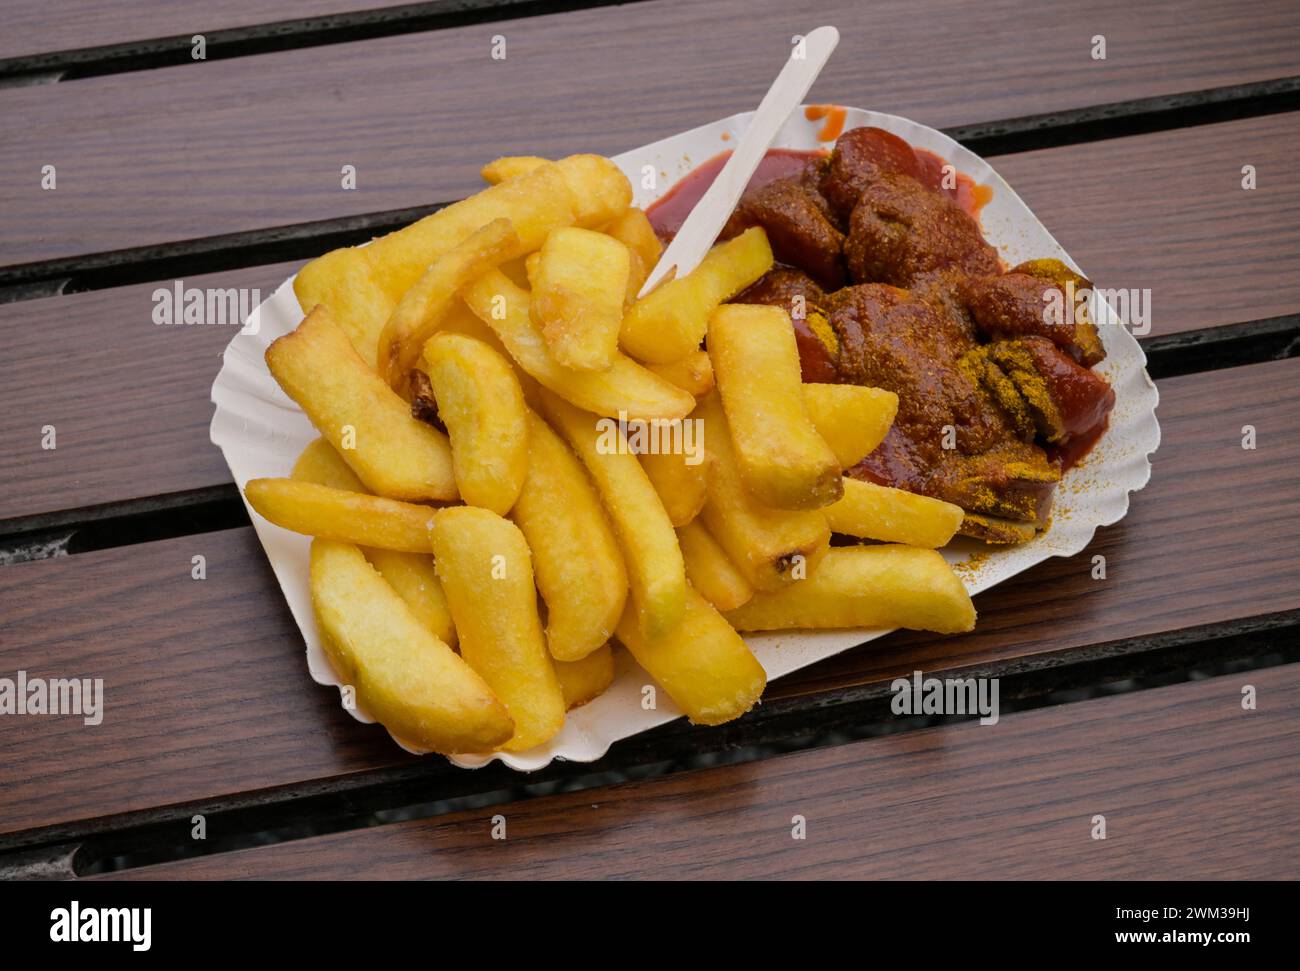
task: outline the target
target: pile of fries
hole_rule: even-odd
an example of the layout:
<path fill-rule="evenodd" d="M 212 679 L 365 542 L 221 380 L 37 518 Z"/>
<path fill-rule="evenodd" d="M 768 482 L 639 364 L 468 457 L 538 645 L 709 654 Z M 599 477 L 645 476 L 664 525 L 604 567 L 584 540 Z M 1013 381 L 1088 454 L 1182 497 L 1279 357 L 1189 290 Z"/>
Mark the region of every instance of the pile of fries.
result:
<path fill-rule="evenodd" d="M 269 371 L 322 435 L 299 456 L 290 478 L 248 481 L 245 496 L 257 513 L 282 527 L 312 536 L 310 587 L 319 628 L 332 662 L 364 708 L 409 745 L 450 754 L 527 750 L 558 733 L 568 710 L 599 695 L 613 680 L 615 639 L 693 721 L 712 726 L 738 717 L 759 701 L 767 676 L 737 631 L 834 627 L 911 627 L 950 633 L 972 629 L 976 613 L 962 584 L 938 553 L 962 521 L 959 507 L 841 475 L 881 443 L 898 407 L 893 393 L 849 385 L 802 384 L 792 321 L 783 309 L 726 303 L 773 266 L 771 248 L 759 227 L 715 247 L 698 268 L 636 299 L 662 249 L 626 178 L 608 158 L 582 154 L 555 162 L 529 157 L 502 158 L 482 170 L 490 188 L 367 245 L 333 251 L 306 265 L 294 282 L 305 320 L 266 350 Z M 874 542 L 831 548 L 832 532 Z"/>

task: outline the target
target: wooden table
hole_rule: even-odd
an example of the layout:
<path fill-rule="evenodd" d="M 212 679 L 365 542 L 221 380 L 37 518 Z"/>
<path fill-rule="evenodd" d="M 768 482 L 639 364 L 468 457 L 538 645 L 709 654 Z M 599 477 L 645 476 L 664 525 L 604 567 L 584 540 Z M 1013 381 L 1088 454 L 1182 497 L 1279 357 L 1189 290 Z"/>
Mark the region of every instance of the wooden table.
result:
<path fill-rule="evenodd" d="M 1300 858 L 1300 201 L 1293 169 L 1300 139 L 1300 10 L 1292 0 L 1258 0 L 1247 11 L 1211 2 L 1034 4 L 989 0 L 975 17 L 961 1 L 644 0 L 630 4 L 441 2 L 374 8 L 376 0 L 174 3 L 10 0 L 0 51 L 0 597 L 0 675 L 103 677 L 107 708 L 101 726 L 75 718 L 0 716 L 0 875 L 82 878 L 243 877 L 1295 877 Z M 775 682 L 759 710 L 719 730 L 674 723 L 618 744 L 596 765 L 555 764 L 526 778 L 495 766 L 474 773 L 401 753 L 379 727 L 357 724 L 304 671 L 302 643 L 208 431 L 210 390 L 229 328 L 155 326 L 150 295 L 160 285 L 257 287 L 265 294 L 314 254 L 385 231 L 475 189 L 481 162 L 505 153 L 617 152 L 755 105 L 794 33 L 836 23 L 844 40 L 809 99 L 869 106 L 942 128 L 990 158 L 1078 262 L 1103 286 L 1152 288 L 1154 327 L 1143 339 L 1161 395 L 1162 442 L 1150 486 L 1076 558 L 1052 560 L 977 598 L 979 629 L 967 636 L 898 633 Z M 915 671 L 1000 677 L 1004 714 L 997 727 L 892 717 L 888 682 Z M 489 837 L 495 814 L 510 821 L 505 845 Z M 357 189 L 340 189 L 340 166 L 357 166 Z M 1090 838 L 1094 815 L 1107 816 L 1108 840 Z M 807 840 L 790 840 L 793 816 L 807 819 Z M 1092 579 L 1093 555 L 1106 556 L 1108 580 Z M 191 557 L 206 557 L 207 579 L 191 579 Z M 207 840 L 190 838 L 195 815 L 206 818 Z M 507 39 L 505 61 L 489 56 L 495 35 Z M 1242 449 L 1243 425 L 1256 428 L 1257 448 Z M 40 447 L 52 424 L 58 448 Z"/>

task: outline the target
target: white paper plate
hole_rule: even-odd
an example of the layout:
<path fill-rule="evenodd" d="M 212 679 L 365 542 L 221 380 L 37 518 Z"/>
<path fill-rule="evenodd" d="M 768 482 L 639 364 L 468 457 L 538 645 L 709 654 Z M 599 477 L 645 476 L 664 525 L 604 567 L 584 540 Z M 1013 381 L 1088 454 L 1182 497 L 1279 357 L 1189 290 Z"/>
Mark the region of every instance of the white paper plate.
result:
<path fill-rule="evenodd" d="M 1068 472 L 1058 489 L 1050 529 L 1031 542 L 970 557 L 982 544 L 960 542 L 944 552 L 974 595 L 1053 556 L 1070 556 L 1084 549 L 1098 527 L 1113 524 L 1126 514 L 1130 492 L 1143 488 L 1150 476 L 1149 456 L 1159 445 L 1160 431 L 1155 415 L 1158 394 L 1145 369 L 1145 357 L 1136 340 L 1104 305 L 1093 306 L 1093 319 L 1113 323 L 1101 328 L 1108 358 L 1097 368 L 1112 383 L 1118 399 L 1106 434 L 1082 463 Z M 230 342 L 210 395 L 216 407 L 209 436 L 222 450 L 240 490 L 250 478 L 287 476 L 299 452 L 317 435 L 303 413 L 274 383 L 262 358 L 268 343 L 298 326 L 302 316 L 289 279 L 259 307 L 247 326 Z M 621 650 L 621 667 L 609 691 L 569 715 L 561 732 L 547 744 L 526 752 L 451 759 L 462 767 L 481 767 L 496 758 L 519 770 L 537 770 L 556 758 L 585 762 L 600 758 L 614 741 L 680 717 L 681 713 L 661 690 L 658 710 L 643 710 L 641 688 L 652 680 Z M 1029 258 L 1056 257 L 1080 270 L 1033 214 L 990 165 L 938 131 L 896 116 L 849 108 L 844 128 L 868 125 L 883 128 L 953 163 L 958 171 L 992 187 L 992 200 L 980 213 L 985 235 L 1010 265 Z M 734 145 L 751 116 L 745 112 L 619 155 L 614 159 L 636 187 L 636 204 L 645 207 L 695 166 Z M 309 539 L 269 523 L 250 509 L 250 516 L 306 643 L 307 667 L 313 679 L 323 685 L 341 685 L 323 649 L 312 612 L 308 587 Z M 882 630 L 767 633 L 746 638 L 771 680 L 887 633 Z M 809 122 L 799 110 L 784 127 L 775 145 L 799 149 L 826 147 L 816 136 L 822 122 Z M 643 166 L 652 165 L 658 175 L 656 191 L 641 190 Z M 361 710 L 349 709 L 358 721 L 374 721 Z"/>

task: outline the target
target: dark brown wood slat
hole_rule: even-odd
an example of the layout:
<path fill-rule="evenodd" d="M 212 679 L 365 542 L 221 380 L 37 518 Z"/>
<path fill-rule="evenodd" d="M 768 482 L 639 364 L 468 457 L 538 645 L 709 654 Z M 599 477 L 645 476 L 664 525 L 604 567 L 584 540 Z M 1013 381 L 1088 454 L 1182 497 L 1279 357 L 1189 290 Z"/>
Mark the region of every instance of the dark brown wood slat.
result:
<path fill-rule="evenodd" d="M 1154 335 L 1300 312 L 1300 196 L 1290 189 L 1285 173 L 1300 149 L 1300 117 L 1285 115 L 1004 157 L 997 163 L 1077 260 L 1103 286 L 1153 288 Z M 8 482 L 0 497 L 0 520 L 227 483 L 230 477 L 218 452 L 208 443 L 209 389 L 230 329 L 218 327 L 161 327 L 151 323 L 151 295 L 159 283 L 0 305 L 0 333 L 8 352 L 0 358 L 0 381 L 10 405 L 0 416 L 0 477 Z M 258 286 L 265 296 L 298 265 L 281 265 L 186 279 L 187 286 Z M 1261 187 L 1246 193 L 1233 178 L 1245 156 L 1255 160 Z M 40 450 L 41 427 L 49 422 L 58 429 L 58 451 Z M 1177 152 L 1178 167 L 1166 167 Z"/>
<path fill-rule="evenodd" d="M 338 709 L 337 692 L 310 683 L 302 661 L 301 644 L 251 530 L 240 529 L 0 568 L 0 673 L 105 678 L 105 723 L 89 729 L 75 718 L 0 718 L 0 833 L 280 787 L 301 787 L 369 769 L 412 764 L 378 728 L 359 726 Z M 1066 662 L 1123 637 L 1135 651 L 1150 635 L 1300 609 L 1300 443 L 1290 431 L 1300 422 L 1300 359 L 1161 381 L 1164 439 L 1152 484 L 1136 497 L 1128 519 L 1101 532 L 1088 551 L 1069 561 L 1054 560 L 977 598 L 981 624 L 975 633 L 954 639 L 898 634 L 773 683 L 770 699 L 874 685 L 920 668 L 929 673 L 960 669 L 1022 670 Z M 1100 552 L 1109 559 L 1108 581 L 1090 579 L 1091 555 Z M 1249 422 L 1258 428 L 1259 449 L 1240 450 L 1240 427 Z M 209 580 L 190 580 L 190 557 L 206 555 Z"/>
<path fill-rule="evenodd" d="M 1151 334 L 1164 335 L 1296 313 L 1300 306 L 1300 197 L 1292 175 L 1293 161 L 1300 153 L 1300 117 L 1288 114 L 1147 135 L 1058 149 L 1022 153 L 996 158 L 993 163 L 1075 260 L 1104 288 L 1150 288 L 1154 307 Z M 1254 165 L 1257 188 L 1243 189 L 1244 165 Z"/>
<path fill-rule="evenodd" d="M 208 395 L 221 364 L 221 354 L 238 329 L 228 325 L 161 325 L 153 323 L 153 290 L 173 287 L 175 280 L 0 305 L 0 329 L 7 347 L 0 368 L 6 403 L 0 422 L 0 466 L 5 484 L 0 491 L 0 520 L 229 483 L 230 470 L 206 431 L 213 412 Z M 267 296 L 301 265 L 287 262 L 182 279 L 186 287 L 246 287 Z M 57 448 L 49 452 L 41 447 L 43 425 L 55 425 Z"/>
<path fill-rule="evenodd" d="M 207 440 L 213 409 L 208 392 L 222 362 L 221 356 L 237 326 L 154 324 L 152 293 L 159 287 L 170 289 L 175 280 L 0 305 L 0 328 L 7 350 L 0 362 L 0 385 L 5 387 L 6 406 L 0 421 L 0 465 L 6 485 L 0 493 L 0 519 L 197 489 L 232 481 L 221 452 Z M 301 265 L 285 263 L 182 279 L 187 288 L 257 288 L 265 298 Z M 56 449 L 42 449 L 43 426 L 54 425 Z"/>
<path fill-rule="evenodd" d="M 1300 12 L 1290 0 L 1259 0 L 1247 18 L 1213 1 L 1138 5 L 1123 0 L 1026 6 L 1018 0 L 991 0 L 974 13 L 963 0 L 933 0 L 920 15 L 911 0 L 877 3 L 726 0 L 705 4 L 663 0 L 310 49 L 0 92 L 0 211 L 7 213 L 0 265 L 10 265 L 454 199 L 474 189 L 482 162 L 504 152 L 617 152 L 755 105 L 787 51 L 791 35 L 828 21 L 841 27 L 844 41 L 810 97 L 889 110 L 941 128 L 1266 80 L 1295 74 Z M 58 165 L 58 190 L 40 191 L 41 166 Z M 358 190 L 340 190 L 341 165 L 358 166 Z M 1107 60 L 1091 59 L 1091 36 L 1108 37 Z M 507 59 L 491 59 L 491 37 L 507 37 Z"/>
<path fill-rule="evenodd" d="M 1291 665 L 1007 716 L 996 726 L 964 724 L 599 789 L 126 871 L 117 877 L 150 879 L 599 878 L 676 879 L 810 878 L 823 879 L 1290 879 L 1300 864 L 1300 666 Z M 1242 710 L 1242 684 L 1257 687 L 1259 710 Z M 507 839 L 493 840 L 491 815 L 505 815 Z M 1095 813 L 1106 816 L 1106 840 L 1092 839 Z M 794 816 L 806 820 L 806 840 L 791 838 Z"/>
<path fill-rule="evenodd" d="M 171 0 L 115 0 L 111 5 L 90 0 L 64 0 L 56 5 L 35 0 L 10 0 L 4 7 L 5 30 L 0 36 L 0 59 L 131 42 L 190 33 L 200 33 L 269 22 L 321 16 L 368 9 L 384 5 L 376 0 L 278 0 L 274 5 L 248 0 L 205 0 L 201 3 L 188 3 Z"/>
<path fill-rule="evenodd" d="M 283 782 L 307 781 L 400 762 L 406 757 L 380 731 L 359 725 L 339 707 L 337 690 L 316 687 L 306 671 L 300 637 L 253 530 L 246 528 L 3 568 L 0 575 L 0 670 L 11 679 L 22 669 L 31 677 L 103 678 L 103 724 L 88 727 L 80 717 L 11 716 L 0 719 L 0 832 L 250 790 Z M 205 556 L 207 579 L 191 579 L 192 556 Z"/>

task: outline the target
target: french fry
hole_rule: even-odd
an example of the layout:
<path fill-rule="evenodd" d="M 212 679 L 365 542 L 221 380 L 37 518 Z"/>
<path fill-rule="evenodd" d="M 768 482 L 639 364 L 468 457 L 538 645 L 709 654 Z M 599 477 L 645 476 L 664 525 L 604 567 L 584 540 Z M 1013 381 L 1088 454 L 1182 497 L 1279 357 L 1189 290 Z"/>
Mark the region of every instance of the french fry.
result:
<path fill-rule="evenodd" d="M 537 253 L 535 251 L 524 256 L 505 261 L 497 268 L 519 287 L 526 289 L 531 289 L 527 274 L 527 265 L 529 257 L 536 257 Z"/>
<path fill-rule="evenodd" d="M 647 273 L 655 267 L 663 252 L 663 246 L 644 211 L 635 207 L 631 207 L 605 227 L 604 232 L 623 243 L 631 252 L 637 255 L 646 269 Z"/>
<path fill-rule="evenodd" d="M 555 660 L 554 665 L 567 711 L 585 704 L 602 694 L 612 683 L 615 671 L 612 645 L 606 643 L 579 660 L 567 662 Z"/>
<path fill-rule="evenodd" d="M 575 208 L 577 226 L 592 229 L 607 225 L 622 216 L 631 205 L 632 191 L 629 180 L 609 158 L 593 154 L 578 154 L 563 158 L 556 163 L 565 181 Z"/>
<path fill-rule="evenodd" d="M 564 179 L 574 204 L 579 227 L 590 228 L 603 226 L 619 218 L 629 207 L 632 196 L 631 187 L 626 177 L 611 160 L 597 155 L 581 154 L 566 157 L 555 163 Z M 513 156 L 500 158 L 482 168 L 480 173 L 484 180 L 494 184 L 531 174 L 548 163 L 545 159 L 534 156 Z"/>
<path fill-rule="evenodd" d="M 708 329 L 709 316 L 715 308 L 761 277 L 774 264 L 771 249 L 762 227 L 754 227 L 729 240 L 714 247 L 697 268 L 685 276 L 668 281 L 634 304 L 624 315 L 620 338 L 623 349 L 634 358 L 648 363 L 668 363 L 681 358 L 698 348 Z"/>
<path fill-rule="evenodd" d="M 833 532 L 869 539 L 923 548 L 936 549 L 948 543 L 962 523 L 965 511 L 960 507 L 941 500 L 845 477 L 845 492 L 842 498 L 825 509 L 826 518 Z"/>
<path fill-rule="evenodd" d="M 630 268 L 625 303 L 628 308 L 636 301 L 647 277 L 656 265 L 663 251 L 663 246 L 644 211 L 634 206 L 604 228 L 604 232 L 623 243 L 630 252 Z"/>
<path fill-rule="evenodd" d="M 904 628 L 949 633 L 969 631 L 975 626 L 975 608 L 961 581 L 938 552 L 897 545 L 871 545 L 831 548 L 810 578 L 775 592 L 761 592 L 743 606 L 726 614 L 728 619 L 737 629 L 746 631 L 803 628 Z"/>
<path fill-rule="evenodd" d="M 513 364 L 509 352 L 496 333 L 465 305 L 464 301 L 458 297 L 453 303 L 452 307 L 439 330 L 439 333 L 451 333 L 473 338 L 487 344 Z M 516 367 L 516 377 L 523 373 Z"/>
<path fill-rule="evenodd" d="M 530 291 L 535 289 L 538 271 L 540 267 L 541 253 L 538 251 L 528 255 L 524 260 L 527 289 Z"/>
<path fill-rule="evenodd" d="M 424 347 L 424 361 L 437 403 L 439 415 L 446 427 L 451 440 L 453 465 L 458 491 L 465 502 L 505 515 L 515 503 L 527 474 L 528 456 L 526 409 L 523 394 L 511 363 L 486 344 L 458 334 L 437 334 Z"/>
<path fill-rule="evenodd" d="M 647 368 L 677 386 L 689 392 L 697 399 L 709 394 L 716 386 L 712 364 L 707 352 L 701 349 L 694 351 L 682 358 L 665 364 L 649 364 Z"/>
<path fill-rule="evenodd" d="M 464 301 L 458 298 L 452 310 L 440 329 L 440 333 L 452 333 L 470 337 L 488 345 L 510 364 L 523 392 L 525 401 L 531 407 L 536 407 L 537 382 L 514 361 L 509 351 L 496 333 L 465 305 Z"/>
<path fill-rule="evenodd" d="M 708 458 L 703 453 L 703 442 L 696 440 L 694 454 L 682 449 L 642 453 L 638 455 L 640 463 L 661 501 L 674 527 L 683 526 L 696 518 L 707 499 Z M 675 433 L 663 430 L 664 440 Z M 684 436 L 678 435 L 684 441 Z"/>
<path fill-rule="evenodd" d="M 759 590 L 771 590 L 793 581 L 802 582 L 815 568 L 829 546 L 830 529 L 821 510 L 778 510 L 765 506 L 752 497 L 743 485 L 725 415 L 715 393 L 701 400 L 697 413 L 704 421 L 706 450 L 710 457 L 708 499 L 701 513 L 701 520 L 751 585 Z"/>
<path fill-rule="evenodd" d="M 582 465 L 559 436 L 540 417 L 528 413 L 529 461 L 527 479 L 511 514 L 531 548 L 537 586 L 547 606 L 546 636 L 551 655 L 558 661 L 578 661 L 606 643 L 622 613 L 628 593 L 628 578 L 621 550 L 598 495 Z"/>
<path fill-rule="evenodd" d="M 435 512 L 433 508 L 370 495 L 350 492 L 309 482 L 278 478 L 260 478 L 247 481 L 244 492 L 249 504 L 267 520 L 291 531 L 366 546 L 409 552 L 427 552 L 429 548 L 429 530 Z"/>
<path fill-rule="evenodd" d="M 397 737 L 444 754 L 488 752 L 505 742 L 514 732 L 513 720 L 482 678 L 421 622 L 352 544 L 316 538 L 311 545 L 310 587 L 313 605 L 326 651 L 341 679 L 355 688 L 358 702 Z"/>
<path fill-rule="evenodd" d="M 561 688 L 547 650 L 540 621 L 528 546 L 517 526 L 491 512 L 467 505 L 442 509 L 435 518 L 432 541 L 436 569 L 445 591 L 460 640 L 461 657 L 481 676 L 505 706 L 515 724 L 515 734 L 500 747 L 510 751 L 523 751 L 545 742 L 562 728 L 565 709 Z"/>
<path fill-rule="evenodd" d="M 317 438 L 307 445 L 296 461 L 290 477 L 297 481 L 309 482 L 342 490 L 363 493 L 367 491 L 364 485 L 329 442 L 323 438 Z"/>
<path fill-rule="evenodd" d="M 533 322 L 540 327 L 550 353 L 560 365 L 576 369 L 603 370 L 611 366 L 618 351 L 618 341 L 630 265 L 630 252 L 622 243 L 605 235 L 577 227 L 565 227 L 551 232 L 541 250 L 535 273 L 529 277 L 532 288 L 530 311 Z"/>
<path fill-rule="evenodd" d="M 726 620 L 693 588 L 687 585 L 681 622 L 659 636 L 647 636 L 638 623 L 633 606 L 629 606 L 617 629 L 618 638 L 647 672 L 662 686 L 694 724 L 715 725 L 735 719 L 747 711 L 757 702 L 766 684 L 766 674 L 746 644 Z"/>
<path fill-rule="evenodd" d="M 517 255 L 520 243 L 508 219 L 497 219 L 483 226 L 433 262 L 412 288 L 404 294 L 385 324 L 379 339 L 377 357 L 379 372 L 399 395 L 403 391 L 407 375 L 419 359 L 424 344 L 434 335 L 454 306 L 459 291 L 488 270 Z"/>
<path fill-rule="evenodd" d="M 892 425 L 898 406 L 897 394 L 886 390 L 845 384 L 807 383 L 803 387 L 805 409 L 817 432 L 836 455 L 842 470 L 855 466 L 882 442 Z"/>
<path fill-rule="evenodd" d="M 449 646 L 455 646 L 456 634 L 441 586 L 435 575 L 431 556 L 419 553 L 410 553 L 366 547 L 361 552 L 389 583 L 420 621 Z M 306 482 L 357 493 L 366 493 L 365 487 L 329 443 L 319 437 L 307 446 L 295 464 L 291 476 L 294 481 Z"/>
<path fill-rule="evenodd" d="M 755 591 L 717 542 L 699 522 L 693 522 L 677 529 L 679 544 L 682 551 L 689 583 L 718 610 L 725 611 L 737 608 L 753 597 Z"/>
<path fill-rule="evenodd" d="M 366 558 L 379 572 L 406 604 L 416 618 L 441 640 L 454 648 L 457 642 L 457 635 L 443 588 L 436 575 L 432 557 L 427 554 L 401 552 L 366 546 L 362 551 Z"/>
<path fill-rule="evenodd" d="M 829 505 L 843 494 L 839 460 L 826 442 L 817 433 L 805 410 L 798 348 L 789 316 L 782 308 L 759 305 L 723 305 L 710 316 L 708 347 L 741 476 L 748 491 L 761 502 L 782 509 L 812 509 Z"/>
<path fill-rule="evenodd" d="M 391 498 L 409 500 L 453 500 L 457 495 L 447 436 L 411 416 L 408 404 L 362 361 L 342 330 L 335 325 L 328 310 L 323 305 L 311 312 L 295 330 L 271 343 L 264 356 L 274 378 L 373 493 Z"/>
<path fill-rule="evenodd" d="M 605 418 L 608 427 L 598 428 L 597 416 L 582 411 L 552 393 L 541 394 L 544 414 L 571 446 L 589 471 L 619 538 L 629 575 L 633 606 L 642 627 L 650 637 L 671 629 L 681 619 L 686 586 L 684 565 L 672 524 L 657 493 L 635 456 L 629 453 L 619 424 Z"/>
<path fill-rule="evenodd" d="M 495 185 L 508 179 L 522 176 L 547 163 L 547 159 L 535 156 L 506 156 L 497 159 L 483 166 L 480 172 L 481 177 L 491 185 Z"/>
<path fill-rule="evenodd" d="M 582 371 L 561 366 L 549 352 L 538 329 L 529 316 L 529 293 L 515 286 L 500 271 L 490 271 L 462 293 L 465 303 L 481 320 L 494 330 L 517 364 L 541 384 L 582 409 L 603 415 L 643 419 L 673 419 L 685 417 L 694 407 L 694 400 L 689 394 L 620 353 L 616 354 L 610 367 L 603 371 Z"/>
<path fill-rule="evenodd" d="M 402 296 L 411 289 L 432 263 L 485 224 L 502 217 L 510 220 L 525 253 L 540 248 L 551 229 L 573 224 L 578 215 L 565 172 L 552 163 L 544 163 L 523 176 L 489 188 L 363 246 L 336 249 L 307 264 L 297 275 L 293 287 L 304 313 L 323 303 L 332 313 L 367 365 L 376 367 L 379 335 Z"/>

